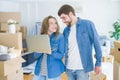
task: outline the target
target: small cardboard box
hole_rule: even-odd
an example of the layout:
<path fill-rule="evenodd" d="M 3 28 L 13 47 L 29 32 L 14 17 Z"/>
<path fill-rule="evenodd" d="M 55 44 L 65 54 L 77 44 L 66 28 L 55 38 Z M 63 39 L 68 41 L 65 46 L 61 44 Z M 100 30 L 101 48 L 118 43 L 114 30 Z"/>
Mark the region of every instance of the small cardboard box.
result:
<path fill-rule="evenodd" d="M 10 74 L 6 76 L 0 76 L 0 80 L 23 80 L 23 69 L 22 68 L 18 70 L 17 70 L 14 72 L 13 72 Z"/>
<path fill-rule="evenodd" d="M 107 80 L 107 78 L 105 74 L 103 73 L 101 73 L 97 75 L 93 72 L 90 72 L 90 80 Z"/>
<path fill-rule="evenodd" d="M 0 33 L 0 45 L 2 45 L 10 47 L 15 47 L 15 49 L 22 50 L 22 33 L 11 34 L 9 33 Z"/>
<path fill-rule="evenodd" d="M 116 61 L 114 61 L 113 73 L 113 77 L 114 79 L 112 80 L 120 80 L 120 63 Z"/>
<path fill-rule="evenodd" d="M 14 72 L 20 69 L 21 69 L 22 65 L 22 62 L 26 61 L 21 57 L 15 57 L 17 58 L 13 58 L 9 60 L 5 61 L 0 61 L 0 76 L 6 76 L 10 74 L 12 73 L 10 72 Z M 13 76 L 14 76 L 14 75 L 13 74 Z"/>
<path fill-rule="evenodd" d="M 1 27 L 0 31 L 9 32 L 9 27 L 8 23 L 0 23 L 0 27 Z M 19 32 L 20 30 L 20 26 L 18 25 L 16 25 L 16 32 Z"/>
<path fill-rule="evenodd" d="M 12 19 L 20 23 L 21 21 L 21 16 L 20 12 L 0 12 L 0 22 L 8 22 L 9 19 Z"/>
<path fill-rule="evenodd" d="M 113 63 L 114 61 L 114 56 L 110 55 L 105 55 L 107 56 L 103 56 L 102 59 L 103 62 L 108 62 Z"/>

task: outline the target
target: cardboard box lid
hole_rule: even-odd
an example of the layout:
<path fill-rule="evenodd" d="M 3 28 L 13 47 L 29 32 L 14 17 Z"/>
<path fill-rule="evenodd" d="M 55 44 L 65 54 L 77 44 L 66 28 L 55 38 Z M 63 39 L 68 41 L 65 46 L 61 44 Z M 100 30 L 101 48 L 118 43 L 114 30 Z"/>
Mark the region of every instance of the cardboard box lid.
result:
<path fill-rule="evenodd" d="M 0 61 L 0 76 L 5 76 L 11 74 L 11 72 L 15 71 L 21 68 L 22 66 L 22 62 L 26 62 L 25 61 L 20 55 L 19 57 L 13 58 L 9 60 L 5 61 Z"/>
<path fill-rule="evenodd" d="M 10 19 L 14 19 L 16 21 L 20 23 L 21 21 L 21 16 L 20 12 L 0 12 L 0 22 L 6 22 Z"/>
<path fill-rule="evenodd" d="M 15 49 L 23 50 L 22 49 L 22 33 L 11 34 L 9 33 L 0 33 L 0 45 L 2 45 L 10 47 L 15 47 Z"/>

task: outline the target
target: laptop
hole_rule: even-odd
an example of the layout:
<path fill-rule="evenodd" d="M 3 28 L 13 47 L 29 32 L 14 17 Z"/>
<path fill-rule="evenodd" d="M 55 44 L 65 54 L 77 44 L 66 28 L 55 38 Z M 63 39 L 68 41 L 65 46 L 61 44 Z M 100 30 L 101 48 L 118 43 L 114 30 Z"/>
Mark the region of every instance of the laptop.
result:
<path fill-rule="evenodd" d="M 51 50 L 49 36 L 47 35 L 37 35 L 35 36 L 27 36 L 26 39 L 27 46 L 28 52 L 37 52 L 49 54 L 51 53 Z"/>

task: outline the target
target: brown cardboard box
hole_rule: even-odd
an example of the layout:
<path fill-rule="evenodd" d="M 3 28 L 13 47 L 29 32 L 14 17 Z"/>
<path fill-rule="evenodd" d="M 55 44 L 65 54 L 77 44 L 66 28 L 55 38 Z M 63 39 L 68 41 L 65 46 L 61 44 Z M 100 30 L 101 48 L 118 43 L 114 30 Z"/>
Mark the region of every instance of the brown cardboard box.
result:
<path fill-rule="evenodd" d="M 111 48 L 110 50 L 110 54 L 113 55 L 114 51 L 114 48 Z"/>
<path fill-rule="evenodd" d="M 12 73 L 13 72 L 17 71 L 17 70 L 21 69 L 22 65 L 22 62 L 26 61 L 21 57 L 16 57 L 18 58 L 14 58 L 6 61 L 0 61 L 0 76 L 6 76 Z M 13 74 L 13 76 L 14 76 L 14 75 Z"/>
<path fill-rule="evenodd" d="M 114 56 L 110 55 L 106 55 L 102 57 L 102 62 L 108 62 L 113 63 L 114 61 Z"/>
<path fill-rule="evenodd" d="M 90 75 L 90 80 L 107 80 L 106 75 L 103 73 L 99 73 L 101 74 L 97 75 L 93 72 L 91 72 Z"/>
<path fill-rule="evenodd" d="M 120 63 L 116 61 L 114 61 L 113 74 L 113 80 L 120 80 Z"/>
<path fill-rule="evenodd" d="M 120 62 L 120 51 L 119 51 L 116 49 L 114 49 L 114 53 L 113 54 L 116 61 Z"/>
<path fill-rule="evenodd" d="M 9 25 L 6 23 L 0 23 L 0 28 L 1 26 L 0 31 L 9 32 Z M 20 30 L 20 26 L 18 25 L 16 25 L 16 32 L 19 32 Z"/>
<path fill-rule="evenodd" d="M 19 31 L 22 32 L 22 39 L 25 39 L 26 37 L 26 27 L 25 26 L 21 26 Z"/>
<path fill-rule="evenodd" d="M 0 80 L 23 80 L 23 69 L 22 68 L 18 70 L 17 70 L 14 72 L 13 72 L 10 74 L 6 76 L 0 76 Z"/>
<path fill-rule="evenodd" d="M 61 76 L 61 80 L 68 80 L 67 74 L 64 72 Z"/>
<path fill-rule="evenodd" d="M 0 33 L 0 44 L 6 46 L 11 47 L 15 47 L 15 49 L 23 50 L 22 49 L 22 33 L 11 34 L 7 33 Z"/>
<path fill-rule="evenodd" d="M 116 41 L 114 43 L 114 48 L 112 56 L 113 54 L 115 59 L 115 60 L 119 62 L 120 62 L 120 42 Z"/>
<path fill-rule="evenodd" d="M 32 74 L 24 74 L 24 80 L 33 80 L 34 75 Z"/>
<path fill-rule="evenodd" d="M 114 48 L 120 48 L 120 41 L 114 41 Z"/>
<path fill-rule="evenodd" d="M 21 21 L 21 16 L 20 12 L 0 12 L 0 22 L 8 22 L 9 19 L 13 19 L 18 22 L 20 23 Z"/>

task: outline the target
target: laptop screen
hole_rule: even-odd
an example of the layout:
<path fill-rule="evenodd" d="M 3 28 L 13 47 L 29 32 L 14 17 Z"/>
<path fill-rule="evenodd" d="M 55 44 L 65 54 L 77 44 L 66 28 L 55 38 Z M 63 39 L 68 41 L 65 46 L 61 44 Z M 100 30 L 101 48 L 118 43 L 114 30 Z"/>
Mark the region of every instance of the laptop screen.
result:
<path fill-rule="evenodd" d="M 51 53 L 50 43 L 49 36 L 47 35 L 39 35 L 35 36 L 27 36 L 26 39 L 27 46 L 28 50 L 28 52 L 37 52 L 49 54 Z"/>

